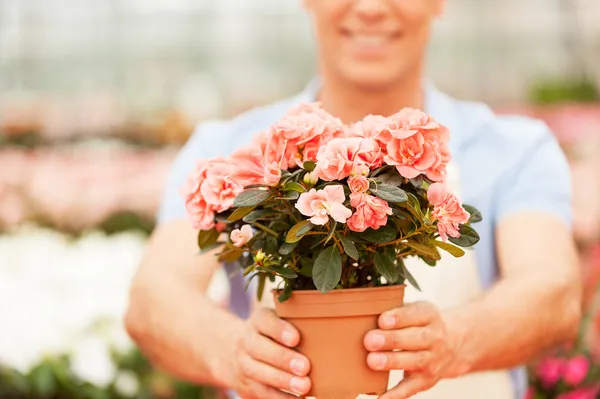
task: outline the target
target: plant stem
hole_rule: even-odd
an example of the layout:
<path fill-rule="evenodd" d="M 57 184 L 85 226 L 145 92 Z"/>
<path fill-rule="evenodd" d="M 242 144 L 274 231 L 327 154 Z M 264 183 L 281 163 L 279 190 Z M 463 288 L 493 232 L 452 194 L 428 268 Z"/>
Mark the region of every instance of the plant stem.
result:
<path fill-rule="evenodd" d="M 335 235 L 334 233 L 332 236 L 332 237 L 340 252 L 342 254 L 344 253 L 343 248 L 340 242 Z"/>
<path fill-rule="evenodd" d="M 284 200 L 283 202 L 286 207 L 288 210 L 291 216 L 294 220 L 297 223 L 299 220 L 296 216 L 293 209 L 290 204 L 289 202 Z"/>
<path fill-rule="evenodd" d="M 256 222 L 254 222 L 253 225 L 271 235 L 275 237 L 279 237 L 279 234 L 273 230 L 265 226 L 260 223 Z"/>
<path fill-rule="evenodd" d="M 401 243 L 408 238 L 417 235 L 421 233 L 421 227 L 414 232 L 402 237 L 401 237 L 398 239 L 385 244 L 380 244 L 376 246 L 379 247 L 380 247 L 392 245 L 396 245 Z"/>
<path fill-rule="evenodd" d="M 304 236 L 317 235 L 326 235 L 329 233 L 323 232 L 309 232 L 305 234 L 304 235 Z"/>

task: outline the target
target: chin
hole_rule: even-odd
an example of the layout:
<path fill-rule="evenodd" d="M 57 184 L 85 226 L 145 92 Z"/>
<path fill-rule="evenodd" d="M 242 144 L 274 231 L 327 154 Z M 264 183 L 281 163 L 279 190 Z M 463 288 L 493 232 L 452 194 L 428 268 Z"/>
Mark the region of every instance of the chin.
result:
<path fill-rule="evenodd" d="M 340 68 L 345 80 L 350 84 L 361 90 L 368 91 L 375 91 L 388 90 L 391 86 L 395 86 L 398 82 L 402 80 L 403 74 L 399 68 L 392 68 L 388 65 L 376 64 L 358 64 L 356 63 L 346 68 Z"/>

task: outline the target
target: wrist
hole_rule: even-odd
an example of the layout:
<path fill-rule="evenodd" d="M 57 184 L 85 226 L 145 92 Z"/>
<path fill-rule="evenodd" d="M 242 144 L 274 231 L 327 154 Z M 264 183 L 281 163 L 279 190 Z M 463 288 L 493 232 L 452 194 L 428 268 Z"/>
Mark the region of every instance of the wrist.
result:
<path fill-rule="evenodd" d="M 214 385 L 220 388 L 233 389 L 237 381 L 236 366 L 236 360 L 238 344 L 239 340 L 242 339 L 243 329 L 239 328 L 233 328 L 227 333 L 223 335 L 227 337 L 226 342 L 221 342 L 222 346 L 215 348 L 215 353 L 207 359 L 207 364 L 210 375 Z"/>
<path fill-rule="evenodd" d="M 473 369 L 471 360 L 466 347 L 467 339 L 469 328 L 468 316 L 457 310 L 451 310 L 446 312 L 443 317 L 445 323 L 448 340 L 452 355 L 449 365 L 446 369 L 446 373 L 445 378 L 456 378 L 470 373 Z"/>

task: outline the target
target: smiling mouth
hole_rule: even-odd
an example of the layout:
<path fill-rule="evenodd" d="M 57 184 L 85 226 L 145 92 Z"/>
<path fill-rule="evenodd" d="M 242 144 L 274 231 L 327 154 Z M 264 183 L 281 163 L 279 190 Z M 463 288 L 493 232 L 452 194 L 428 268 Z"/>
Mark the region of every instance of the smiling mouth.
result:
<path fill-rule="evenodd" d="M 347 29 L 342 29 L 341 34 L 347 38 L 352 39 L 356 43 L 360 45 L 370 46 L 374 46 L 383 45 L 388 43 L 401 37 L 401 31 L 383 32 L 374 32 L 354 31 Z"/>

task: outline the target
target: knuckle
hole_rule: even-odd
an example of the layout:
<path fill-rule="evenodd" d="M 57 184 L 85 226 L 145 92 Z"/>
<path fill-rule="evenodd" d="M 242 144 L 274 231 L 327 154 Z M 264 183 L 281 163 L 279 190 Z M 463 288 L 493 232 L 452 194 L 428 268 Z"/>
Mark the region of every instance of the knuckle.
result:
<path fill-rule="evenodd" d="M 430 363 L 431 358 L 428 352 L 422 352 L 417 355 L 416 363 L 418 369 L 427 369 Z"/>
<path fill-rule="evenodd" d="M 419 334 L 419 338 L 421 342 L 425 344 L 429 344 L 433 343 L 434 339 L 433 338 L 433 333 L 430 329 L 426 328 L 421 328 Z"/>

